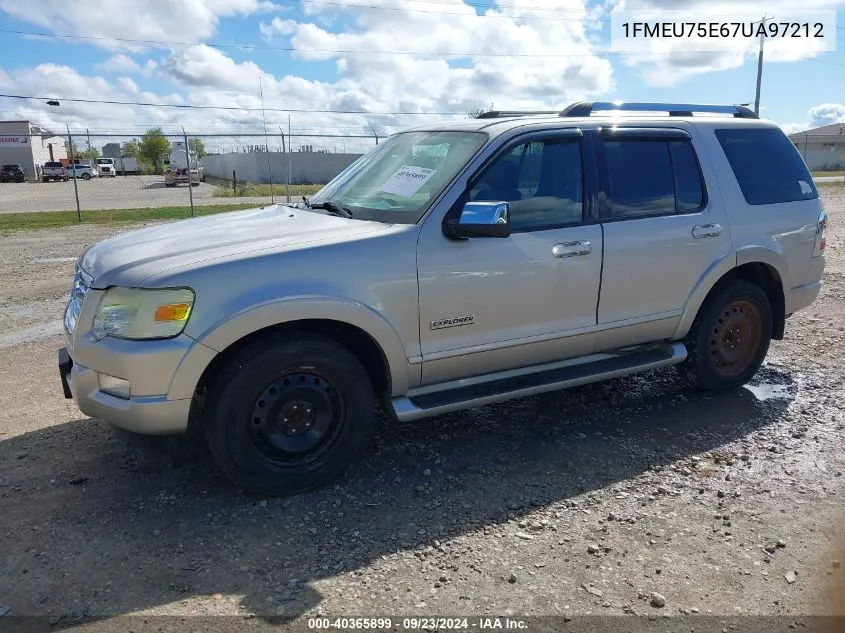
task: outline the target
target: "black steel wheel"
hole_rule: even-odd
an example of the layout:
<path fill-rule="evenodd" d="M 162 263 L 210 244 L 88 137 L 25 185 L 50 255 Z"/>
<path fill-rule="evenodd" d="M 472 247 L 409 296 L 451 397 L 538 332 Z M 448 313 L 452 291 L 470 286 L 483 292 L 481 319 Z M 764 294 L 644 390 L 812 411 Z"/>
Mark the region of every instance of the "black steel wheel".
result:
<path fill-rule="evenodd" d="M 325 377 L 311 372 L 293 372 L 281 376 L 268 385 L 255 401 L 251 416 L 252 423 L 251 427 L 254 446 L 264 457 L 279 466 L 295 465 L 305 460 L 318 459 L 322 452 L 330 449 L 332 443 L 337 437 L 344 418 L 344 402 L 341 394 Z"/>
<path fill-rule="evenodd" d="M 333 340 L 305 332 L 276 334 L 248 345 L 236 352 L 210 383 L 205 414 L 206 439 L 217 463 L 230 480 L 250 492 L 275 495 L 291 494 L 320 486 L 337 478 L 357 459 L 369 436 L 374 414 L 375 400 L 372 385 L 365 369 L 350 351 Z"/>
<path fill-rule="evenodd" d="M 688 358 L 680 366 L 681 373 L 693 386 L 714 391 L 725 391 L 745 384 L 758 370 L 766 356 L 771 340 L 773 328 L 772 308 L 767 296 L 760 287 L 748 281 L 738 280 L 729 283 L 717 289 L 702 307 L 686 339 Z"/>

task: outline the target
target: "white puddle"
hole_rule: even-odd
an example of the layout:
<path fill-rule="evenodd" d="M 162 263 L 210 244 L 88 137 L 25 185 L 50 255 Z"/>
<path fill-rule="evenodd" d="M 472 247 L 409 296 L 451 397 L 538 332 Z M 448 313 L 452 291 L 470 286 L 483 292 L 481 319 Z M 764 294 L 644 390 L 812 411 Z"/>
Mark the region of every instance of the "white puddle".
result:
<path fill-rule="evenodd" d="M 42 324 L 0 335 L 0 349 L 5 349 L 26 343 L 49 338 L 56 335 L 61 334 L 63 326 L 62 321 L 58 320 Z"/>
<path fill-rule="evenodd" d="M 764 383 L 756 385 L 745 384 L 744 388 L 748 390 L 760 401 L 764 401 L 772 399 L 788 399 L 792 397 L 789 391 L 789 385 L 773 383 Z"/>

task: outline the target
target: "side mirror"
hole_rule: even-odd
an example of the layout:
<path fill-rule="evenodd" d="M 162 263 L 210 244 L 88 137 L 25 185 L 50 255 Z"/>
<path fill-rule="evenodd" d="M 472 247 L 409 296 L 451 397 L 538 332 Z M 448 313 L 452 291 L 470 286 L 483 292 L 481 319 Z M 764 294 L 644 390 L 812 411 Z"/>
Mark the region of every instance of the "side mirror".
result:
<path fill-rule="evenodd" d="M 458 217 L 444 222 L 444 232 L 450 239 L 463 239 L 483 237 L 491 237 L 502 238 L 510 236 L 509 211 L 509 206 L 507 202 L 497 201 L 498 202 L 477 201 L 466 203 L 459 212 Z"/>

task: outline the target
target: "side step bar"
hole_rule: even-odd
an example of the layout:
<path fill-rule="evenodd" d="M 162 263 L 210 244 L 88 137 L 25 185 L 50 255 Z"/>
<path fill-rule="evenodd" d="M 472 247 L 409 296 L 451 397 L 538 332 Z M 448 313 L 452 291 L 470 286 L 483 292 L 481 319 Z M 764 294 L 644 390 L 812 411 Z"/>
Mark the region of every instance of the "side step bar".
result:
<path fill-rule="evenodd" d="M 432 391 L 432 387 L 422 389 L 415 395 L 413 390 L 406 396 L 394 398 L 390 401 L 396 418 L 402 421 L 409 421 L 463 409 L 495 403 L 513 399 L 609 379 L 680 363 L 687 358 L 687 350 L 682 342 L 630 353 L 610 356 L 602 355 L 597 361 L 574 363 L 514 375 L 510 371 L 508 376 L 498 379 L 494 378 L 469 384 L 467 380 L 453 382 L 442 390 Z"/>

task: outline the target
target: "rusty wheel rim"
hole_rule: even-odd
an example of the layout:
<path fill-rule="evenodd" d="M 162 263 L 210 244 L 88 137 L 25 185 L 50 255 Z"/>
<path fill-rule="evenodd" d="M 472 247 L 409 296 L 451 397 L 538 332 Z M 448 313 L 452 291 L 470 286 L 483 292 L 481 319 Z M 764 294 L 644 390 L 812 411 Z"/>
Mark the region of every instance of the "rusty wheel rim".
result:
<path fill-rule="evenodd" d="M 729 304 L 716 319 L 709 343 L 711 357 L 718 373 L 727 378 L 733 378 L 743 373 L 752 363 L 758 350 L 762 336 L 762 320 L 759 309 L 754 302 L 746 300 L 738 300 Z"/>

